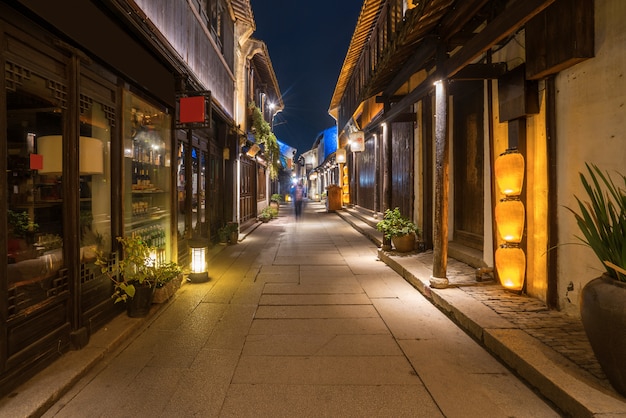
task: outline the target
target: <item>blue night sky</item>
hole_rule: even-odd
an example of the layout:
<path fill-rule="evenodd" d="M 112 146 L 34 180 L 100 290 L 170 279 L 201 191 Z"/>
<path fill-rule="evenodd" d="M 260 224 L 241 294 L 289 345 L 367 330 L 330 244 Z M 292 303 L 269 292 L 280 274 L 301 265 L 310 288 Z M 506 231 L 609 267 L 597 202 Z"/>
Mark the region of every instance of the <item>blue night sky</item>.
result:
<path fill-rule="evenodd" d="M 298 149 L 297 155 L 310 149 L 318 134 L 337 123 L 327 114 L 334 90 L 363 2 L 359 0 L 324 0 L 308 1 L 286 0 L 250 0 L 257 27 L 253 37 L 266 43 L 282 95 L 285 109 L 275 117 L 274 124 L 275 132 L 279 140 Z"/>

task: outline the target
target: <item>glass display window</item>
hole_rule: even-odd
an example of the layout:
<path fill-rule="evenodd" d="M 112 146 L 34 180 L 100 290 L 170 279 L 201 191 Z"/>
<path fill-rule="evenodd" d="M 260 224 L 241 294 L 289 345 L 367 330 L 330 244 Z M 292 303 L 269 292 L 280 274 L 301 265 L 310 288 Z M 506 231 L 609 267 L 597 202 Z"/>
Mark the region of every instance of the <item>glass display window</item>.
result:
<path fill-rule="evenodd" d="M 6 277 L 9 291 L 9 315 L 14 314 L 43 301 L 56 292 L 52 289 L 58 285 L 67 290 L 67 277 L 58 280 L 60 270 L 64 266 L 63 253 L 63 224 L 62 219 L 64 200 L 62 185 L 62 141 L 49 140 L 45 138 L 61 138 L 65 113 L 64 104 L 55 93 L 64 93 L 65 87 L 59 82 L 15 63 L 7 62 L 7 67 L 14 73 L 28 74 L 28 77 L 21 77 L 19 83 L 9 83 L 7 90 L 7 122 L 6 126 L 7 176 L 6 193 L 8 210 L 6 214 L 7 229 L 4 233 L 8 248 Z M 58 149 L 50 151 L 50 146 L 53 141 Z M 51 84 L 57 89 L 50 89 Z"/>
<path fill-rule="evenodd" d="M 126 90 L 124 94 L 124 215 L 124 234 L 141 237 L 154 251 L 157 262 L 171 261 L 170 231 L 171 215 L 170 201 L 171 167 L 171 116 L 160 109 Z"/>

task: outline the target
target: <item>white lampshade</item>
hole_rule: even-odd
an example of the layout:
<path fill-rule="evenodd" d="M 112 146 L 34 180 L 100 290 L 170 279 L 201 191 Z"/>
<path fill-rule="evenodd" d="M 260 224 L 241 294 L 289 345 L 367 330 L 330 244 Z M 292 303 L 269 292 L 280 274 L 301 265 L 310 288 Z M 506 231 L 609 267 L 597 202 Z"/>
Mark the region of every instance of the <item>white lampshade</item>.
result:
<path fill-rule="evenodd" d="M 103 143 L 101 140 L 89 137 L 85 137 L 81 136 L 79 140 L 79 170 L 81 175 L 102 174 L 104 170 Z M 37 137 L 37 146 L 38 154 L 42 156 L 43 164 L 43 168 L 37 171 L 41 174 L 60 174 L 62 171 L 63 137 L 59 135 Z"/>
<path fill-rule="evenodd" d="M 338 148 L 336 152 L 336 162 L 339 163 L 345 163 L 346 161 L 346 150 L 343 148 Z"/>

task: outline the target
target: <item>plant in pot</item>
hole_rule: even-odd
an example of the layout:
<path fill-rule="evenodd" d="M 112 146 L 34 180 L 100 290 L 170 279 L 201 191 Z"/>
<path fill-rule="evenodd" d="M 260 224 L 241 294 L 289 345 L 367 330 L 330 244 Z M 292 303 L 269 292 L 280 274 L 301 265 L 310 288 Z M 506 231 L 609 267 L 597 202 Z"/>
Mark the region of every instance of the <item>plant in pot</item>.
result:
<path fill-rule="evenodd" d="M 408 218 L 402 215 L 398 207 L 397 207 L 392 210 L 388 209 L 384 212 L 383 220 L 379 221 L 376 226 L 377 230 L 383 232 L 385 238 L 390 239 L 398 252 L 407 252 L 415 250 L 415 242 L 416 236 L 419 231 L 417 225 Z"/>
<path fill-rule="evenodd" d="M 172 280 L 175 272 L 177 277 L 180 273 L 180 268 L 174 263 L 163 263 L 158 265 L 150 255 L 151 249 L 140 237 L 116 237 L 122 247 L 123 257 L 112 269 L 109 265 L 109 261 L 99 251 L 96 264 L 100 266 L 103 273 L 107 274 L 114 284 L 114 291 L 112 297 L 116 303 L 121 302 L 127 303 L 128 315 L 132 317 L 142 317 L 147 315 L 153 300 L 155 289 L 167 281 Z"/>
<path fill-rule="evenodd" d="M 182 268 L 176 263 L 172 262 L 168 262 L 160 265 L 157 270 L 156 275 L 156 280 L 153 303 L 162 303 L 168 300 L 172 296 L 174 295 L 181 285 L 181 278 Z"/>
<path fill-rule="evenodd" d="M 264 208 L 258 216 L 259 220 L 264 223 L 268 222 L 274 217 L 274 213 L 271 207 L 270 208 L 269 206 Z"/>
<path fill-rule="evenodd" d="M 277 193 L 273 193 L 270 199 L 270 206 L 278 211 L 279 209 L 279 207 L 282 202 L 282 195 L 281 195 Z"/>
<path fill-rule="evenodd" d="M 626 396 L 626 308 L 626 233 L 626 176 L 620 174 L 621 186 L 613 181 L 608 172 L 604 173 L 595 165 L 586 164 L 589 178 L 581 173 L 580 178 L 586 193 L 586 200 L 575 197 L 578 204 L 579 213 L 569 208 L 574 215 L 582 236 L 577 236 L 583 243 L 591 248 L 605 268 L 603 275 L 588 282 L 582 289 L 580 305 L 582 322 L 595 355 L 613 387 L 621 394 Z"/>
<path fill-rule="evenodd" d="M 232 244 L 236 244 L 238 240 L 239 234 L 239 228 L 237 223 L 233 222 L 229 222 L 224 225 L 218 230 L 218 234 L 219 238 L 221 244 L 225 244 L 229 243 Z"/>

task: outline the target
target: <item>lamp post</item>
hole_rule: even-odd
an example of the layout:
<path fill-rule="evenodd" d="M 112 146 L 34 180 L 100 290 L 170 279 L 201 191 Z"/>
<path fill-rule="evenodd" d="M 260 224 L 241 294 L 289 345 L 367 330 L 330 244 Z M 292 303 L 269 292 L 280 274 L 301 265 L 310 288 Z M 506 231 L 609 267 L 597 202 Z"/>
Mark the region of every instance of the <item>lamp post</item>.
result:
<path fill-rule="evenodd" d="M 190 250 L 190 258 L 191 262 L 190 266 L 189 281 L 196 283 L 209 281 L 207 262 L 208 243 L 200 239 L 190 239 L 188 242 Z"/>

